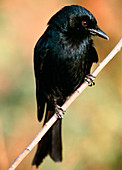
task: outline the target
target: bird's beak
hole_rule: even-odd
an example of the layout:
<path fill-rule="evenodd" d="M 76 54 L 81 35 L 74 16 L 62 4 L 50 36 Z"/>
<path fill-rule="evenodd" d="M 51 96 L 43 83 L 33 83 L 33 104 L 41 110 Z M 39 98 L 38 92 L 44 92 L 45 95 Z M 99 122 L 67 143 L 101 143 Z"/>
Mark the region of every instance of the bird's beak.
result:
<path fill-rule="evenodd" d="M 90 28 L 88 29 L 92 35 L 95 35 L 103 38 L 109 40 L 109 37 L 98 27 L 96 28 L 92 29 L 94 28 Z"/>

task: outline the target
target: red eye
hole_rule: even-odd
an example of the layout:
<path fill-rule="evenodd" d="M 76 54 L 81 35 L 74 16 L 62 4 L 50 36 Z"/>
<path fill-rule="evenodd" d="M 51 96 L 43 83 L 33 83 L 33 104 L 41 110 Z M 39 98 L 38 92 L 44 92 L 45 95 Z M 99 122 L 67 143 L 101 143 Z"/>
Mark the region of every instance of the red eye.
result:
<path fill-rule="evenodd" d="M 86 27 L 87 25 L 87 21 L 82 21 L 82 26 Z"/>

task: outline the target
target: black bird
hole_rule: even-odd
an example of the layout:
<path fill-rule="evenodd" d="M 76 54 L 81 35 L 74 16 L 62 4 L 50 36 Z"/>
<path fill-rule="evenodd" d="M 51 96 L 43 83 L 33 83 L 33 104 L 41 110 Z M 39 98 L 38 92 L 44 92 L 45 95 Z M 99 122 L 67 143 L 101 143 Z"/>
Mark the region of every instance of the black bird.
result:
<path fill-rule="evenodd" d="M 90 73 L 90 69 L 93 63 L 98 61 L 98 56 L 92 41 L 91 36 L 96 35 L 103 38 L 108 39 L 108 36 L 97 26 L 97 22 L 95 18 L 88 10 L 83 7 L 76 5 L 68 6 L 63 8 L 58 12 L 49 20 L 47 28 L 45 32 L 38 41 L 35 47 L 34 52 L 34 67 L 36 82 L 36 92 L 37 104 L 38 120 L 41 121 L 44 115 L 45 108 L 46 110 L 44 125 L 58 109 L 57 105 L 61 107 L 66 100 L 84 81 L 84 78 Z M 45 156 L 49 154 L 52 159 L 56 162 L 62 161 L 62 152 L 61 129 L 61 121 L 60 117 L 57 121 L 46 134 L 39 143 L 38 146 L 37 151 L 33 160 L 32 165 L 39 166 Z"/>

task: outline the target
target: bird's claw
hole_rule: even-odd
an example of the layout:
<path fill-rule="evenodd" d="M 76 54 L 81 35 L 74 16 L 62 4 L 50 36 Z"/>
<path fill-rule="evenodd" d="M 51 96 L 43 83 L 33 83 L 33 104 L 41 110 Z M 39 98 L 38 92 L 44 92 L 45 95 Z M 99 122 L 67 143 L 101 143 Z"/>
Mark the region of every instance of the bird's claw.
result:
<path fill-rule="evenodd" d="M 92 86 L 95 85 L 94 79 L 97 78 L 91 74 L 89 74 L 87 75 L 86 76 L 84 80 L 87 82 L 88 82 L 88 86 Z"/>
<path fill-rule="evenodd" d="M 56 106 L 55 111 L 56 114 L 59 119 L 63 119 L 64 112 L 65 112 L 60 106 Z"/>

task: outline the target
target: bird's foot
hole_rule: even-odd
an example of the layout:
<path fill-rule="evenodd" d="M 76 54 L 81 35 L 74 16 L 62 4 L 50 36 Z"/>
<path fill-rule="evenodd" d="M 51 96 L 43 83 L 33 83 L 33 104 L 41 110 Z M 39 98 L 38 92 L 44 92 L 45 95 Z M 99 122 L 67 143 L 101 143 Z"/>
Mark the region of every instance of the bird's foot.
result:
<path fill-rule="evenodd" d="M 64 112 L 65 112 L 61 107 L 57 105 L 55 109 L 55 112 L 58 118 L 63 119 Z"/>
<path fill-rule="evenodd" d="M 96 78 L 96 77 L 90 74 L 86 75 L 86 76 L 84 80 L 87 82 L 88 82 L 88 86 L 92 86 L 95 85 L 94 79 Z"/>

